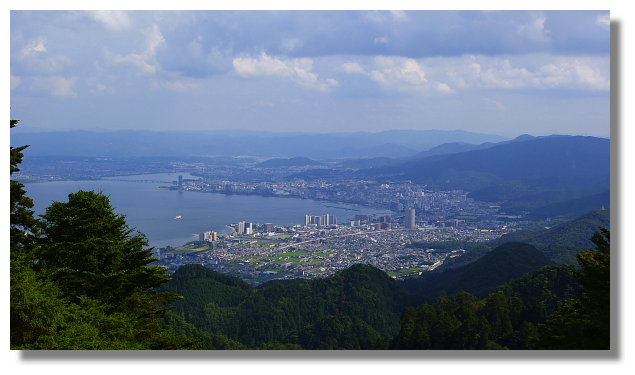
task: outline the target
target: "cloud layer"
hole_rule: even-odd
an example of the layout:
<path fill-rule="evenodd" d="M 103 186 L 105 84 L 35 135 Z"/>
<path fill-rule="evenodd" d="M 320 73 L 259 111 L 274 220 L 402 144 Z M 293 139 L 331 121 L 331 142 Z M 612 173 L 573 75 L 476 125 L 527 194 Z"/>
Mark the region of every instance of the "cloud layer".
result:
<path fill-rule="evenodd" d="M 610 17 L 607 11 L 514 11 L 510 12 L 442 11 L 275 11 L 271 12 L 225 11 L 170 12 L 110 11 L 11 11 L 11 82 L 12 110 L 21 113 L 33 105 L 65 107 L 66 113 L 82 113 L 87 106 L 86 125 L 169 128 L 169 120 L 187 111 L 193 128 L 225 127 L 260 128 L 253 121 L 265 121 L 277 130 L 300 130 L 299 118 L 311 129 L 354 130 L 383 127 L 388 118 L 395 127 L 465 127 L 465 122 L 456 114 L 442 116 L 441 108 L 461 107 L 453 111 L 466 111 L 463 119 L 475 120 L 470 107 L 489 115 L 505 112 L 508 118 L 528 116 L 526 103 L 546 105 L 545 99 L 578 101 L 586 110 L 595 105 L 598 113 L 606 113 L 610 86 L 609 29 Z M 564 118 L 572 130 L 576 123 L 584 128 L 580 132 L 607 133 L 609 124 L 599 116 L 583 117 L 571 107 L 569 117 L 553 114 L 553 109 L 544 107 L 544 116 L 535 118 L 546 131 L 557 131 Z M 501 118 L 483 120 L 492 130 L 525 133 L 527 129 L 510 130 Z M 121 121 L 112 108 L 125 108 L 131 120 Z M 63 123 L 64 119 L 43 114 L 35 120 Z M 149 111 L 165 112 L 152 121 L 140 124 L 139 119 L 155 117 Z M 425 105 L 436 106 L 426 115 L 420 112 Z M 429 122 L 433 112 L 439 121 Z"/>

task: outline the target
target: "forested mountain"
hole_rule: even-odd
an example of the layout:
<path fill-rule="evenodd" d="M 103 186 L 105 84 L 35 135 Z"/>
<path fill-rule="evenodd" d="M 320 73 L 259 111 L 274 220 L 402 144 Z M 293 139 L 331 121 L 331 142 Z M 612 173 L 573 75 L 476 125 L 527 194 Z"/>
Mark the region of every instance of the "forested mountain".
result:
<path fill-rule="evenodd" d="M 605 192 L 610 188 L 610 141 L 604 138 L 575 136 L 550 136 L 537 138 L 519 139 L 512 142 L 504 142 L 485 149 L 441 155 L 436 155 L 417 160 L 408 161 L 399 166 L 361 170 L 358 174 L 382 179 L 407 180 L 427 185 L 431 188 L 444 190 L 459 189 L 469 191 L 472 198 L 492 202 L 502 202 L 506 212 L 518 212 L 538 210 L 554 204 Z"/>
<path fill-rule="evenodd" d="M 175 313 L 183 317 L 198 329 L 223 334 L 250 347 L 259 347 L 269 344 L 299 345 L 308 349 L 361 349 L 380 348 L 383 343 L 398 332 L 401 311 L 407 301 L 407 294 L 401 285 L 383 272 L 370 266 L 358 264 L 327 278 L 310 280 L 301 279 L 282 281 L 273 281 L 252 289 L 238 279 L 225 276 L 198 265 L 187 265 L 178 269 L 171 281 L 163 286 L 163 290 L 183 293 L 184 299 L 175 303 Z"/>
<path fill-rule="evenodd" d="M 256 166 L 264 168 L 291 167 L 289 166 L 311 166 L 320 165 L 321 163 L 311 159 L 304 157 L 295 157 L 291 158 L 276 158 L 267 160 L 263 162 L 257 164 Z"/>
<path fill-rule="evenodd" d="M 554 203 L 532 210 L 526 217 L 531 220 L 538 220 L 547 218 L 564 217 L 572 219 L 585 213 L 603 207 L 608 208 L 610 207 L 611 195 L 609 190 L 607 190 L 596 194 L 593 194 L 579 198 L 563 201 L 565 202 Z"/>
<path fill-rule="evenodd" d="M 591 239 L 597 228 L 602 227 L 610 228 L 610 213 L 609 209 L 601 210 L 602 209 L 589 212 L 573 220 L 562 223 L 551 228 L 537 231 L 520 231 L 511 233 L 491 242 L 493 246 L 507 242 L 514 241 L 523 242 L 534 246 L 541 251 L 551 260 L 558 263 L 567 263 L 572 264 L 576 263 L 576 255 L 578 250 L 585 249 L 589 249 L 593 247 Z"/>
<path fill-rule="evenodd" d="M 476 261 L 467 265 L 445 270 L 437 270 L 425 273 L 421 277 L 407 279 L 402 283 L 410 293 L 427 298 L 433 298 L 443 293 L 454 294 L 462 290 L 479 296 L 484 296 L 503 284 L 551 263 L 543 254 L 533 246 L 517 242 L 510 242 L 499 246 L 486 254 Z"/>
<path fill-rule="evenodd" d="M 523 134 L 511 140 L 502 141 L 494 143 L 495 142 L 488 142 L 476 144 L 461 142 L 455 142 L 445 143 L 427 150 L 421 152 L 413 156 L 411 159 L 422 159 L 430 156 L 454 154 L 459 153 L 476 150 L 481 150 L 500 145 L 508 143 L 521 142 L 538 138 L 527 134 Z"/>
<path fill-rule="evenodd" d="M 517 268 L 524 261 L 534 262 L 541 256 L 530 246 L 515 245 L 515 256 L 509 253 L 511 247 L 499 249 L 498 260 L 491 258 L 491 266 L 480 265 L 465 273 L 473 280 L 491 277 L 492 281 L 487 283 L 489 292 L 479 297 L 459 289 L 420 301 L 420 295 L 409 294 L 395 281 L 379 270 L 367 265 L 356 265 L 331 277 L 313 280 L 273 281 L 258 288 L 250 288 L 236 278 L 228 277 L 198 265 L 187 265 L 180 268 L 164 289 L 183 292 L 184 299 L 175 303 L 175 308 L 165 321 L 166 330 L 197 338 L 204 348 L 325 349 L 535 349 L 548 347 L 554 338 L 550 317 L 565 313 L 562 309 L 573 301 L 579 301 L 584 293 L 578 280 L 584 280 L 572 265 L 547 265 L 526 273 Z M 504 272 L 505 257 L 511 257 L 518 273 L 505 283 L 494 285 L 505 277 L 491 275 L 494 269 Z M 195 318 L 196 323 L 187 322 L 184 316 Z M 604 341 L 583 345 L 606 345 Z M 595 256 L 600 253 L 593 252 L 584 256 Z"/>
<path fill-rule="evenodd" d="M 579 297 L 579 287 L 575 278 L 573 268 L 568 266 L 546 266 L 504 285 L 482 299 L 463 291 L 450 296 L 442 296 L 416 307 L 406 307 L 400 321 L 401 330 L 394 340 L 391 347 L 395 349 L 434 349 L 438 350 L 491 349 L 539 349 L 540 327 L 552 314 L 560 309 L 565 300 Z"/>
<path fill-rule="evenodd" d="M 145 237 L 128 226 L 124 216 L 114 212 L 108 197 L 101 192 L 81 191 L 70 194 L 67 202 L 54 202 L 39 219 L 35 217 L 24 184 L 11 180 L 10 185 L 10 310 L 11 320 L 10 343 L 12 349 L 91 349 L 95 350 L 164 349 L 610 349 L 610 232 L 603 228 L 592 236 L 593 249 L 577 252 L 578 268 L 567 265 L 552 266 L 543 253 L 530 244 L 514 242 L 505 243 L 490 251 L 483 250 L 484 256 L 470 263 L 401 283 L 373 266 L 358 264 L 323 279 L 275 280 L 254 288 L 239 279 L 193 264 L 183 266 L 170 276 L 165 268 L 153 264 L 152 252 Z M 609 212 L 597 211 L 576 220 L 524 238 L 530 242 L 544 240 L 551 244 L 582 236 L 580 232 L 607 220 Z M 10 172 L 18 172 L 24 146 L 10 149 Z"/>

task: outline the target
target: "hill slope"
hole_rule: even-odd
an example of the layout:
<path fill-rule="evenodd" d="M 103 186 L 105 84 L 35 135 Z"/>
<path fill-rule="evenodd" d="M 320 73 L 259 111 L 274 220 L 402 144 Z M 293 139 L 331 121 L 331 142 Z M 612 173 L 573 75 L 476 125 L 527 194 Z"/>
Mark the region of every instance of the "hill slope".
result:
<path fill-rule="evenodd" d="M 175 312 L 199 329 L 214 333 L 219 333 L 254 348 L 267 343 L 299 344 L 308 349 L 366 349 L 395 335 L 399 329 L 399 317 L 408 295 L 401 285 L 382 271 L 368 265 L 358 264 L 327 278 L 310 280 L 301 279 L 272 281 L 255 288 L 247 287 L 241 281 L 197 265 L 189 265 L 179 268 L 174 275 L 174 279 L 166 284 L 165 289 L 182 294 L 185 298 L 175 304 Z"/>
<path fill-rule="evenodd" d="M 465 266 L 447 270 L 424 273 L 421 277 L 404 280 L 404 285 L 410 293 L 429 298 L 433 298 L 443 292 L 453 294 L 463 290 L 481 297 L 493 291 L 499 286 L 503 284 L 551 263 L 541 252 L 531 245 L 515 242 L 502 244 L 478 260 Z"/>
<path fill-rule="evenodd" d="M 505 142 L 485 149 L 442 155 L 437 155 L 404 163 L 390 168 L 377 168 L 359 171 L 359 175 L 367 175 L 377 178 L 409 180 L 443 190 L 460 189 L 469 191 L 474 199 L 493 202 L 506 202 L 505 209 L 509 212 L 530 211 L 553 204 L 607 191 L 610 186 L 610 140 L 602 138 L 575 136 L 551 136 L 547 137 L 518 139 L 513 142 Z"/>
<path fill-rule="evenodd" d="M 592 236 L 602 227 L 610 228 L 610 210 L 596 210 L 587 213 L 575 219 L 555 226 L 551 228 L 539 231 L 521 231 L 508 234 L 490 243 L 494 245 L 512 241 L 518 241 L 530 244 L 534 246 L 541 251 L 551 260 L 558 263 L 573 264 L 577 263 L 576 256 L 578 250 L 595 248 L 591 240 Z"/>

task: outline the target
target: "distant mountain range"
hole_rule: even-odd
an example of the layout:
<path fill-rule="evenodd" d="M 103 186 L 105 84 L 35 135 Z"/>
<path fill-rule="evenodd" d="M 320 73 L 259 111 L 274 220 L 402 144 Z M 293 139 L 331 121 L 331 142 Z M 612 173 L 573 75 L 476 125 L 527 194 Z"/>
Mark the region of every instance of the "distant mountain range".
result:
<path fill-rule="evenodd" d="M 443 145 L 403 162 L 385 167 L 368 168 L 357 171 L 358 177 L 370 177 L 382 180 L 408 180 L 441 190 L 462 189 L 470 192 L 473 198 L 486 201 L 503 203 L 503 208 L 508 212 L 519 212 L 541 210 L 543 216 L 565 214 L 572 210 L 582 211 L 609 204 L 610 174 L 610 140 L 596 137 L 555 135 L 544 137 L 522 136 L 514 140 L 478 146 L 457 144 Z M 576 204 L 585 202 L 600 205 L 593 207 L 580 207 Z"/>
<path fill-rule="evenodd" d="M 298 166 L 315 166 L 323 164 L 317 161 L 304 157 L 295 157 L 293 158 L 276 158 L 267 160 L 256 165 L 257 167 L 268 168 L 289 167 Z"/>
<path fill-rule="evenodd" d="M 504 141 L 503 137 L 494 135 L 462 131 L 424 130 L 394 130 L 375 133 L 362 132 L 352 133 L 277 133 L 238 131 L 198 132 L 162 132 L 129 130 L 96 132 L 83 130 L 46 132 L 22 131 L 17 130 L 11 133 L 11 145 L 16 146 L 30 144 L 29 156 L 69 156 L 130 157 L 155 156 L 189 157 L 194 156 L 230 156 L 247 155 L 267 157 L 295 157 L 299 156 L 322 160 L 357 157 L 410 157 L 421 151 L 449 142 L 461 142 L 475 144 Z"/>

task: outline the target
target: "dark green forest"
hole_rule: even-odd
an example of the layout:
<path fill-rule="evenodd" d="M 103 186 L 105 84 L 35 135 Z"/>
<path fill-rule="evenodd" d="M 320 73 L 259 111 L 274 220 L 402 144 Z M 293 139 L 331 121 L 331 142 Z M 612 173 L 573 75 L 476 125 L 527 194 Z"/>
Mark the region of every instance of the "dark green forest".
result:
<path fill-rule="evenodd" d="M 610 231 L 602 227 L 594 230 L 589 247 L 581 247 L 577 253 L 577 264 L 558 264 L 539 246 L 521 241 L 501 243 L 490 249 L 474 246 L 471 260 L 416 279 L 398 281 L 372 266 L 359 264 L 322 279 L 274 280 L 254 288 L 237 278 L 194 264 L 182 266 L 171 276 L 165 268 L 153 265 L 152 251 L 144 235 L 129 227 L 124 216 L 114 212 L 107 195 L 102 192 L 80 191 L 70 194 L 67 202 L 54 202 L 41 217 L 35 217 L 31 200 L 23 184 L 10 180 L 10 340 L 12 350 L 77 349 L 84 350 L 225 349 L 610 349 Z M 10 148 L 11 174 L 17 172 L 27 146 Z M 11 129 L 18 124 L 11 120 Z"/>

